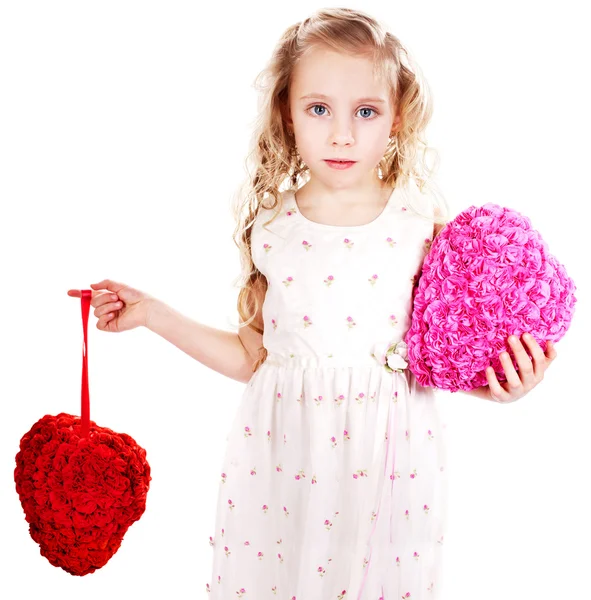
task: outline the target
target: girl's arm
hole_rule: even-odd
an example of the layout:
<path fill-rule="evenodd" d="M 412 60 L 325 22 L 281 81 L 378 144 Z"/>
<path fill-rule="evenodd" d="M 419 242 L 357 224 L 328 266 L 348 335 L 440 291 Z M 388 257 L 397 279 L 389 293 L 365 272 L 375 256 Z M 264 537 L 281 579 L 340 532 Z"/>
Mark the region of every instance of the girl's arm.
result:
<path fill-rule="evenodd" d="M 154 298 L 150 301 L 146 322 L 146 327 L 159 335 L 202 364 L 222 374 L 240 382 L 247 383 L 252 376 L 253 361 L 241 341 L 238 334 L 214 328 L 195 321 L 185 316 L 158 299 Z"/>
<path fill-rule="evenodd" d="M 251 295 L 249 298 L 249 304 L 250 310 L 254 310 L 254 304 L 253 300 L 256 298 L 258 305 L 258 309 L 251 324 L 260 329 L 260 333 L 256 331 L 250 326 L 240 327 L 238 334 L 241 342 L 251 359 L 252 366 L 251 371 L 252 376 L 254 366 L 259 359 L 262 358 L 262 353 L 264 348 L 263 344 L 264 322 L 262 314 L 262 309 L 265 299 L 267 287 L 266 280 L 258 278 L 253 284 L 251 288 Z"/>

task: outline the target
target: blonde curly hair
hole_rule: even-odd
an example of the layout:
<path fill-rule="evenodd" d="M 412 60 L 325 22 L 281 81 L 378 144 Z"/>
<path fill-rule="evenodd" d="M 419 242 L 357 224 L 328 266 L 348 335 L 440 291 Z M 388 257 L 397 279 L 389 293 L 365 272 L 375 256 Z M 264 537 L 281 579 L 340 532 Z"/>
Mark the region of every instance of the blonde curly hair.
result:
<path fill-rule="evenodd" d="M 322 47 L 348 55 L 363 56 L 372 60 L 375 74 L 387 81 L 393 106 L 397 107 L 401 120 L 400 126 L 390 140 L 383 157 L 377 167 L 378 175 L 386 185 L 393 187 L 413 177 L 422 193 L 425 188 L 436 191 L 429 179 L 437 167 L 438 155 L 421 137 L 432 116 L 431 95 L 418 67 L 400 41 L 373 18 L 364 12 L 347 8 L 326 8 L 318 11 L 308 18 L 289 27 L 280 38 L 266 66 L 255 78 L 254 86 L 258 94 L 258 112 L 245 163 L 248 175 L 237 192 L 232 208 L 237 224 L 232 238 L 240 250 L 241 267 L 237 305 L 240 321 L 237 328 L 248 327 L 263 335 L 263 321 L 259 313 L 267 286 L 266 278 L 254 265 L 251 252 L 251 236 L 252 226 L 264 200 L 268 200 L 263 207 L 275 211 L 272 218 L 263 225 L 270 223 L 282 212 L 282 185 L 294 190 L 309 179 L 309 169 L 298 155 L 293 132 L 285 122 L 293 70 L 302 56 L 313 48 Z M 434 218 L 423 215 L 441 226 L 447 221 L 448 209 L 446 201 L 440 196 L 433 196 Z M 267 358 L 267 350 L 262 345 L 252 369 L 253 374 Z M 425 156 L 430 149 L 436 156 L 436 165 L 431 170 L 427 165 Z"/>

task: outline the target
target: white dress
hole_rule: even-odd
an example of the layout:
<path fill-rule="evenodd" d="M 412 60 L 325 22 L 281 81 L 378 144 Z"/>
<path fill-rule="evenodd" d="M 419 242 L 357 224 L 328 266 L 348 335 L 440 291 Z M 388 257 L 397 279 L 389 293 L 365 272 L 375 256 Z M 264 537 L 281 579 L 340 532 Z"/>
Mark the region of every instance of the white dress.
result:
<path fill-rule="evenodd" d="M 263 208 L 251 231 L 253 262 L 269 281 L 263 308 L 264 328 L 263 343 L 269 354 L 247 385 L 230 430 L 219 486 L 215 531 L 209 541 L 213 554 L 212 578 L 206 586 L 210 600 L 401 600 L 440 599 L 442 547 L 446 521 L 447 477 L 443 429 L 433 389 L 420 386 L 408 368 L 391 372 L 371 354 L 377 348 L 402 339 L 410 326 L 414 282 L 419 278 L 423 261 L 432 240 L 433 224 L 403 206 L 409 193 L 421 207 L 425 197 L 412 181 L 394 190 L 384 211 L 372 222 L 356 226 L 334 226 L 310 221 L 299 212 L 293 190 L 283 192 L 284 210 L 266 229 L 262 226 L 274 212 Z"/>

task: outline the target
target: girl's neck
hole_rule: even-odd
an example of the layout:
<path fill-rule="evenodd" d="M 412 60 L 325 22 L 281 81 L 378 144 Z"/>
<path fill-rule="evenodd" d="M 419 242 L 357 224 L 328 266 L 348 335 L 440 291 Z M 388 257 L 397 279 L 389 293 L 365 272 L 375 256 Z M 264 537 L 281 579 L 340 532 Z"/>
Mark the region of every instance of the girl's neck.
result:
<path fill-rule="evenodd" d="M 297 202 L 300 208 L 335 214 L 339 211 L 346 210 L 367 211 L 371 213 L 376 207 L 381 208 L 385 206 L 392 191 L 391 187 L 384 184 L 380 178 L 370 184 L 356 189 L 348 188 L 334 191 L 324 186 L 316 186 L 313 181 L 309 181 L 296 191 Z"/>

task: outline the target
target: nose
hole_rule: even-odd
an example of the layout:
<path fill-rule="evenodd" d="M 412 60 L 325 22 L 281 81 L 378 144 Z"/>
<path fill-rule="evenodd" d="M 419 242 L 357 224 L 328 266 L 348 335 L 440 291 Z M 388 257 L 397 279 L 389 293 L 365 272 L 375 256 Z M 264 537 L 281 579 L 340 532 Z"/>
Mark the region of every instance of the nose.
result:
<path fill-rule="evenodd" d="M 335 125 L 331 133 L 331 144 L 340 146 L 343 145 L 349 145 L 353 143 L 354 139 L 352 132 L 351 124 L 345 120 L 343 121 L 335 121 Z"/>

